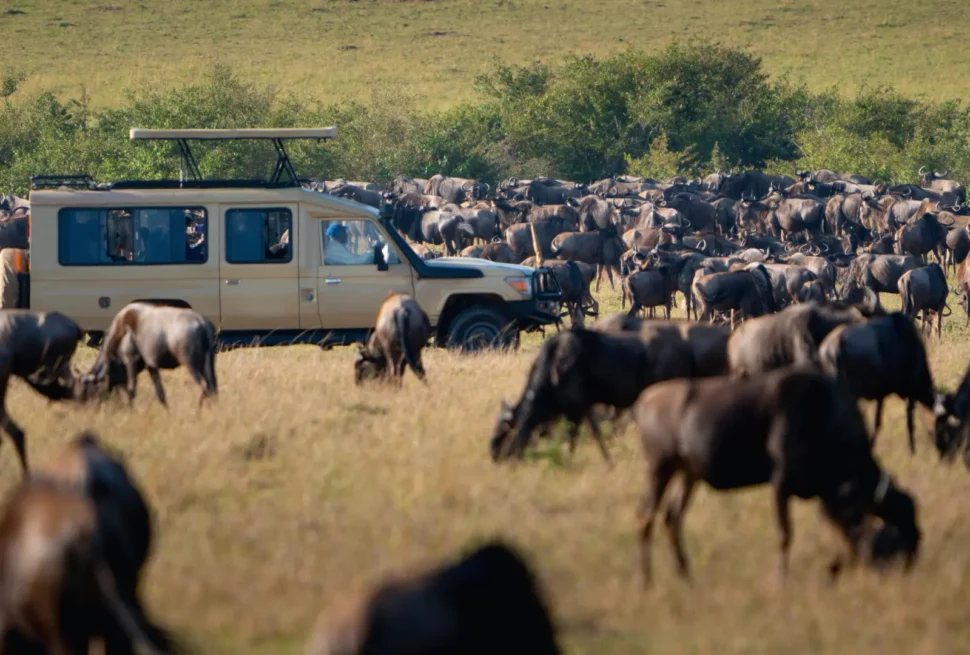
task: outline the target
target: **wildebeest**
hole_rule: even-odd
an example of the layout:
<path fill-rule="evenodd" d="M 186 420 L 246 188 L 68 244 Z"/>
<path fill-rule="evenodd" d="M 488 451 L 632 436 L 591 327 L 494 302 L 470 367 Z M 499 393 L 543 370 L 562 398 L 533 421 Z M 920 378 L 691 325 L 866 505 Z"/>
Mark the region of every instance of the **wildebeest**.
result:
<path fill-rule="evenodd" d="M 966 203 L 966 197 L 965 188 L 957 181 L 950 179 L 945 179 L 949 172 L 948 169 L 941 174 L 934 171 L 923 172 L 925 167 L 919 168 L 920 184 L 923 187 L 941 194 L 945 197 L 947 202 L 951 204 L 961 203 Z"/>
<path fill-rule="evenodd" d="M 605 461 L 612 466 L 612 461 L 595 418 L 590 412 L 594 405 L 601 404 L 621 409 L 630 407 L 644 388 L 654 380 L 646 346 L 634 336 L 616 336 L 575 327 L 550 338 L 543 343 L 529 371 L 525 387 L 518 402 L 513 406 L 503 401 L 490 444 L 491 457 L 496 462 L 514 455 L 522 457 L 535 428 L 546 425 L 560 417 L 565 417 L 570 424 L 569 442 L 570 452 L 574 451 L 580 423 L 585 419 L 589 424 Z"/>
<path fill-rule="evenodd" d="M 151 551 L 152 515 L 137 484 L 132 480 L 118 455 L 102 446 L 96 435 L 82 432 L 54 462 L 9 494 L 0 523 L 0 588 L 4 596 L 0 608 L 0 643 L 5 652 L 87 653 L 91 639 L 103 638 L 105 653 L 133 653 L 135 643 L 155 652 L 174 653 L 182 649 L 167 632 L 148 618 L 138 597 L 142 570 Z"/>
<path fill-rule="evenodd" d="M 810 302 L 789 307 L 777 313 L 759 317 L 746 322 L 733 332 L 728 343 L 728 359 L 732 374 L 743 377 L 755 375 L 795 364 L 816 364 L 818 360 L 818 346 L 829 333 L 841 324 L 865 321 L 862 311 L 854 307 L 839 309 Z"/>
<path fill-rule="evenodd" d="M 907 271 L 918 267 L 922 265 L 919 259 L 910 255 L 884 255 L 860 254 L 850 263 L 841 292 L 841 297 L 846 300 L 851 301 L 856 294 L 860 294 L 867 288 L 877 293 L 898 293 L 898 279 Z"/>
<path fill-rule="evenodd" d="M 421 352 L 433 333 L 429 317 L 411 296 L 390 291 L 378 312 L 374 331 L 365 345 L 359 345 L 354 365 L 355 382 L 358 386 L 371 379 L 381 379 L 393 381 L 398 385 L 402 383 L 406 365 L 410 367 L 420 381 L 425 382 L 426 374 L 421 361 Z"/>
<path fill-rule="evenodd" d="M 622 289 L 621 308 L 625 308 L 625 302 L 628 297 L 631 305 L 629 312 L 629 316 L 636 316 L 641 309 L 649 309 L 651 318 L 653 317 L 655 307 L 663 307 L 665 312 L 665 318 L 671 318 L 671 307 L 674 288 L 672 279 L 667 275 L 666 271 L 662 269 L 638 270 L 623 278 L 621 285 Z"/>
<path fill-rule="evenodd" d="M 713 311 L 730 312 L 730 323 L 733 330 L 735 323 L 736 313 L 740 313 L 739 319 L 756 317 L 775 311 L 771 279 L 763 264 L 750 264 L 746 270 L 729 271 L 696 277 L 692 286 L 694 300 L 700 311 L 700 320 L 711 320 Z"/>
<path fill-rule="evenodd" d="M 792 535 L 788 504 L 792 497 L 820 499 L 823 511 L 855 551 L 859 544 L 859 533 L 870 515 L 878 516 L 895 535 L 909 563 L 917 557 L 920 538 L 913 498 L 898 487 L 872 456 L 865 426 L 855 400 L 844 388 L 812 367 L 789 367 L 742 380 L 725 377 L 671 380 L 648 387 L 633 408 L 648 466 L 647 489 L 639 510 L 640 568 L 645 585 L 652 580 L 650 557 L 652 527 L 670 481 L 680 473 L 684 479 L 681 494 L 667 503 L 666 521 L 682 577 L 690 577 L 682 532 L 683 519 L 697 481 L 703 481 L 718 491 L 771 483 L 773 488 L 777 523 L 780 534 L 779 575 L 786 576 Z"/>
<path fill-rule="evenodd" d="M 459 204 L 467 200 L 479 200 L 484 199 L 489 189 L 489 185 L 463 178 L 448 177 L 440 174 L 430 177 L 424 190 L 425 195 L 437 195 L 449 202 Z"/>
<path fill-rule="evenodd" d="M 949 290 L 945 274 L 941 266 L 935 262 L 928 265 L 908 271 L 901 276 L 898 283 L 902 304 L 902 311 L 913 320 L 921 313 L 921 334 L 930 327 L 931 316 L 935 314 L 937 325 L 937 337 L 941 339 L 943 313 L 947 306 L 946 301 Z"/>
<path fill-rule="evenodd" d="M 506 231 L 506 241 L 515 254 L 517 259 L 521 261 L 527 257 L 536 254 L 532 235 L 534 231 L 541 253 L 544 258 L 553 257 L 552 242 L 557 235 L 570 231 L 570 226 L 566 220 L 558 216 L 553 216 L 548 220 L 532 223 L 511 225 Z"/>
<path fill-rule="evenodd" d="M 500 540 L 491 540 L 457 559 L 416 575 L 396 577 L 382 583 L 335 618 L 320 626 L 308 644 L 307 655 L 425 655 L 449 653 L 475 655 L 502 653 L 528 655 L 557 655 L 560 651 L 542 589 L 521 554 Z"/>
<path fill-rule="evenodd" d="M 895 235 L 895 252 L 900 255 L 907 254 L 918 257 L 921 261 L 925 261 L 925 255 L 932 252 L 936 255 L 938 261 L 942 263 L 947 233 L 947 227 L 938 220 L 936 213 L 924 210 L 920 216 L 901 226 Z"/>
<path fill-rule="evenodd" d="M 739 200 L 744 196 L 748 195 L 760 198 L 768 194 L 772 185 L 775 184 L 784 189 L 795 183 L 794 179 L 788 176 L 769 175 L 757 170 L 749 170 L 744 172 L 721 177 L 718 194 Z"/>
<path fill-rule="evenodd" d="M 970 417 L 970 365 L 965 370 L 963 377 L 955 390 L 951 392 L 937 394 L 934 406 L 934 441 L 939 454 L 944 459 L 952 459 L 962 448 L 965 465 L 970 469 L 970 426 L 967 421 Z"/>
<path fill-rule="evenodd" d="M 141 371 L 148 369 L 158 400 L 163 406 L 168 406 L 159 371 L 186 366 L 194 382 L 201 388 L 200 407 L 205 400 L 219 394 L 215 370 L 216 330 L 212 322 L 192 309 L 140 301 L 135 301 L 122 308 L 112 321 L 102 347 L 90 371 L 81 378 L 84 400 L 96 397 L 99 387 L 107 394 L 124 384 L 131 405 L 136 395 L 137 378 Z"/>
<path fill-rule="evenodd" d="M 584 233 L 572 232 L 561 233 L 554 237 L 550 246 L 551 253 L 563 259 L 578 261 L 596 265 L 600 268 L 596 282 L 596 289 L 598 290 L 603 271 L 607 273 L 611 286 L 614 286 L 613 271 L 619 272 L 620 259 L 626 247 L 612 226 L 602 230 Z"/>
<path fill-rule="evenodd" d="M 24 431 L 7 413 L 6 398 L 10 376 L 20 377 L 37 391 L 52 400 L 74 399 L 77 384 L 70 367 L 70 361 L 84 333 L 73 320 L 58 312 L 37 312 L 21 309 L 5 309 L 0 312 L 0 425 L 12 439 L 25 476 L 28 470 Z"/>
<path fill-rule="evenodd" d="M 917 402 L 932 412 L 934 405 L 935 393 L 923 343 L 913 324 L 906 315 L 900 312 L 894 312 L 884 316 L 872 318 L 862 323 L 839 326 L 829 333 L 819 346 L 818 352 L 820 364 L 825 372 L 843 382 L 856 397 L 877 401 L 872 441 L 874 445 L 880 427 L 883 403 L 886 397 L 895 394 L 906 401 L 906 417 L 910 450 L 915 453 L 913 411 Z"/>

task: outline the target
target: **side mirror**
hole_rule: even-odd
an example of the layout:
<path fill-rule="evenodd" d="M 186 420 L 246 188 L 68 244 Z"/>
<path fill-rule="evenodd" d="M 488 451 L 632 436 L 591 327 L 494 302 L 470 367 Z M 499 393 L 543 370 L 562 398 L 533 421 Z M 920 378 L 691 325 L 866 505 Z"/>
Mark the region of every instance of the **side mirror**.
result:
<path fill-rule="evenodd" d="M 380 243 L 374 246 L 374 260 L 378 271 L 388 271 L 388 265 L 384 257 L 383 251 L 383 247 Z"/>

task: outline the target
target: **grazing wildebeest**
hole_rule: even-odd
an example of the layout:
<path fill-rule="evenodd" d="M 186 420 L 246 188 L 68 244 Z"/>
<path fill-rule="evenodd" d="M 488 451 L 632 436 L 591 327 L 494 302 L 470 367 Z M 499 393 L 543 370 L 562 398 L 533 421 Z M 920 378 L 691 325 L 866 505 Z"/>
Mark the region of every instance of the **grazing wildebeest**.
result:
<path fill-rule="evenodd" d="M 856 397 L 877 401 L 872 441 L 874 446 L 881 423 L 883 400 L 894 393 L 906 401 L 906 416 L 910 451 L 915 452 L 913 411 L 917 402 L 932 412 L 934 405 L 935 393 L 924 347 L 916 328 L 907 316 L 899 311 L 871 319 L 862 323 L 843 325 L 832 330 L 819 346 L 818 353 L 820 364 L 825 372 L 843 382 Z"/>
<path fill-rule="evenodd" d="M 837 526 L 854 551 L 859 545 L 860 531 L 871 514 L 883 520 L 888 530 L 893 530 L 909 564 L 916 558 L 920 537 L 913 498 L 897 487 L 873 457 L 865 427 L 854 397 L 840 385 L 812 367 L 795 366 L 740 380 L 726 377 L 669 380 L 647 388 L 633 408 L 648 466 L 647 490 L 639 510 L 640 568 L 644 584 L 651 583 L 650 549 L 652 528 L 668 485 L 677 474 L 683 474 L 682 493 L 667 503 L 666 520 L 681 576 L 689 578 L 689 567 L 682 534 L 684 515 L 697 481 L 703 481 L 718 491 L 771 483 L 780 537 L 779 575 L 786 577 L 791 536 L 789 498 L 820 499 L 825 516 Z"/>
<path fill-rule="evenodd" d="M 73 320 L 57 312 L 37 312 L 20 309 L 5 309 L 0 312 L 0 425 L 12 439 L 25 476 L 28 470 L 24 432 L 6 411 L 6 397 L 10 376 L 20 377 L 37 391 L 52 400 L 69 399 L 75 397 L 75 380 L 70 368 L 70 361 L 84 333 Z"/>
<path fill-rule="evenodd" d="M 569 443 L 570 452 L 574 452 L 579 426 L 584 419 L 588 422 L 605 461 L 612 466 L 612 461 L 596 421 L 590 410 L 597 404 L 623 409 L 630 407 L 644 388 L 654 380 L 650 359 L 645 345 L 635 336 L 615 336 L 576 327 L 552 337 L 544 342 L 532 365 L 522 395 L 514 407 L 503 401 L 490 444 L 491 458 L 496 462 L 514 455 L 521 458 L 535 428 L 546 425 L 562 416 L 570 422 Z"/>
<path fill-rule="evenodd" d="M 484 199 L 489 190 L 489 185 L 463 178 L 449 177 L 440 174 L 430 177 L 423 192 L 427 195 L 434 195 L 442 197 L 448 202 L 459 204 L 466 200 L 479 200 Z"/>
<path fill-rule="evenodd" d="M 135 301 L 122 308 L 112 321 L 102 347 L 90 371 L 81 378 L 84 399 L 95 398 L 99 387 L 107 386 L 102 391 L 109 393 L 122 385 L 126 387 L 130 405 L 135 399 L 138 374 L 147 368 L 153 383 L 157 398 L 163 406 L 168 406 L 159 371 L 185 366 L 195 382 L 201 388 L 200 407 L 206 399 L 219 394 L 215 370 L 216 331 L 212 322 L 190 308 Z"/>
<path fill-rule="evenodd" d="M 405 364 L 410 367 L 420 381 L 426 382 L 426 374 L 421 361 L 421 352 L 433 333 L 430 319 L 417 302 L 409 295 L 390 291 L 378 312 L 374 331 L 365 345 L 359 345 L 354 365 L 355 382 L 358 386 L 371 379 L 383 379 L 401 385 L 405 371 Z"/>
<path fill-rule="evenodd" d="M 938 393 L 934 405 L 934 439 L 937 450 L 942 459 L 947 460 L 951 459 L 962 449 L 965 465 L 970 469 L 970 427 L 967 422 L 970 417 L 970 365 L 965 371 L 961 381 L 953 392 Z"/>
<path fill-rule="evenodd" d="M 942 340 L 942 319 L 947 305 L 946 301 L 949 291 L 948 283 L 944 271 L 940 265 L 934 262 L 926 266 L 910 270 L 901 276 L 898 283 L 902 304 L 902 311 L 913 320 L 921 313 L 921 325 L 920 334 L 931 328 L 932 315 L 936 316 L 938 339 Z"/>
<path fill-rule="evenodd" d="M 477 655 L 500 653 L 528 655 L 558 655 L 560 651 L 542 589 L 524 558 L 513 547 L 493 539 L 458 559 L 417 575 L 397 577 L 382 583 L 329 622 L 318 627 L 308 645 L 307 655 L 426 655 L 447 653 Z"/>
<path fill-rule="evenodd" d="M 861 295 L 866 287 L 877 293 L 885 293 L 898 294 L 898 280 L 907 271 L 921 266 L 922 262 L 917 258 L 910 255 L 884 255 L 862 254 L 853 259 L 850 263 L 841 292 L 841 298 L 850 302 L 857 294 Z"/>
<path fill-rule="evenodd" d="M 4 599 L 0 606 L 0 646 L 4 652 L 88 653 L 90 640 L 103 639 L 105 653 L 133 653 L 136 643 L 155 653 L 175 653 L 181 649 L 167 632 L 148 618 L 139 599 L 139 586 L 143 567 L 151 551 L 152 531 L 151 513 L 138 486 L 133 482 L 119 456 L 103 447 L 95 435 L 82 432 L 48 469 L 36 474 L 9 495 L 0 520 L 0 590 Z"/>

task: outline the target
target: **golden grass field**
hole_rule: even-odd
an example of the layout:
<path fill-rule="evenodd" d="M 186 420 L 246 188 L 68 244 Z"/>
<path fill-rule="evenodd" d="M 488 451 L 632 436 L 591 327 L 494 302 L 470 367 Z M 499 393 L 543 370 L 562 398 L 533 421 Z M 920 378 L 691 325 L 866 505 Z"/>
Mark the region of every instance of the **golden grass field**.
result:
<path fill-rule="evenodd" d="M 472 96 L 474 76 L 487 69 L 493 57 L 509 63 L 557 62 L 565 55 L 606 55 L 632 47 L 655 51 L 673 39 L 699 36 L 742 47 L 764 58 L 767 70 L 776 75 L 786 73 L 818 90 L 837 84 L 846 95 L 854 95 L 861 84 L 892 84 L 908 95 L 924 94 L 932 100 L 965 96 L 970 54 L 964 45 L 970 35 L 970 5 L 962 0 L 858 0 L 632 0 L 213 0 L 138 2 L 115 0 L 0 0 L 0 74 L 6 69 L 27 72 L 26 93 L 49 90 L 77 97 L 83 86 L 97 105 L 117 105 L 127 87 L 179 87 L 209 71 L 214 63 L 229 64 L 247 80 L 270 83 L 329 102 L 367 96 L 374 89 L 404 89 L 426 106 L 445 107 Z"/>
<path fill-rule="evenodd" d="M 342 607 L 350 591 L 382 574 L 450 557 L 474 540 L 500 535 L 523 548 L 545 586 L 568 654 L 666 653 L 772 653 L 933 654 L 962 653 L 970 642 L 968 568 L 970 564 L 970 475 L 961 464 L 943 466 L 923 433 L 912 458 L 905 443 L 901 401 L 891 399 L 877 449 L 879 458 L 917 498 L 924 537 L 922 557 L 910 574 L 855 571 L 831 589 L 824 580 L 824 568 L 837 542 L 819 518 L 815 503 L 795 502 L 792 577 L 784 589 L 775 585 L 776 533 L 767 488 L 715 495 L 704 489 L 695 495 L 684 529 L 696 579 L 692 588 L 678 580 L 665 537 L 655 539 L 656 589 L 642 593 L 636 580 L 634 514 L 644 484 L 643 465 L 633 427 L 616 435 L 609 444 L 618 466 L 609 472 L 591 440 L 582 439 L 574 460 L 552 443 L 522 464 L 495 466 L 487 455 L 487 442 L 500 399 L 517 397 L 539 340 L 530 337 L 518 353 L 459 357 L 436 349 L 424 353 L 430 387 L 425 388 L 408 372 L 403 390 L 357 389 L 352 382 L 352 347 L 325 352 L 309 346 L 229 351 L 216 358 L 221 390 L 217 404 L 197 413 L 197 392 L 183 369 L 163 374 L 172 409 L 167 413 L 157 404 L 147 375 L 142 377 L 134 410 L 119 401 L 95 410 L 48 403 L 16 380 L 9 401 L 12 416 L 26 428 L 30 460 L 38 466 L 79 429 L 91 427 L 124 453 L 157 512 L 158 538 L 146 581 L 146 601 L 156 617 L 174 627 L 204 653 L 300 653 L 320 611 Z M 970 359 L 970 344 L 960 308 L 945 325 L 943 344 L 930 343 L 931 363 L 938 384 L 953 387 Z M 19 482 L 20 471 L 8 440 L 0 451 L 0 489 Z M 617 292 L 599 293 L 604 310 L 618 310 Z M 85 367 L 95 352 L 84 348 L 76 360 Z"/>

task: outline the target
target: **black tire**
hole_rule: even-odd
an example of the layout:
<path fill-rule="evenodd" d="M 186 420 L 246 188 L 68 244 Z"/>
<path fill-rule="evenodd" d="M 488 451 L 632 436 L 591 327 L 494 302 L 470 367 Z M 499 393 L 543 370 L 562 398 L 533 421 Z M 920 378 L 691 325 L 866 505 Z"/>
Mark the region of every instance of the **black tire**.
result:
<path fill-rule="evenodd" d="M 447 348 L 467 352 L 476 352 L 490 348 L 506 349 L 515 346 L 518 342 L 518 329 L 500 310 L 487 306 L 477 305 L 462 310 L 448 326 L 445 342 Z"/>

